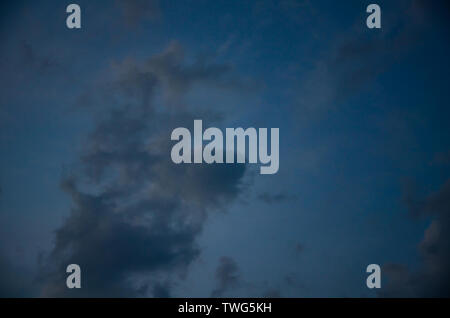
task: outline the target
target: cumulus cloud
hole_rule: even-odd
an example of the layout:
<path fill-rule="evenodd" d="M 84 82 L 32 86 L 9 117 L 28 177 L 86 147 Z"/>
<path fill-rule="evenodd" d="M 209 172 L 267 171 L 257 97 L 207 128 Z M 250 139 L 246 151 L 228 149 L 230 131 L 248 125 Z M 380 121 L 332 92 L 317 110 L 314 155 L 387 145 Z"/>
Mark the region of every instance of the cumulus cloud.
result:
<path fill-rule="evenodd" d="M 198 116 L 204 119 L 214 121 L 216 116 L 176 105 L 158 104 L 156 100 L 160 93 L 180 98 L 193 82 L 205 85 L 220 79 L 229 70 L 225 67 L 203 64 L 186 65 L 179 45 L 171 45 L 167 50 L 142 62 L 128 60 L 113 67 L 115 76 L 105 89 L 113 95 L 109 100 L 113 104 L 90 108 L 96 115 L 96 123 L 84 146 L 80 161 L 80 169 L 67 173 L 60 185 L 72 200 L 73 207 L 69 217 L 56 232 L 55 245 L 41 272 L 42 292 L 43 296 L 151 296 L 160 297 L 170 295 L 174 276 L 183 277 L 189 265 L 200 253 L 196 239 L 209 212 L 227 207 L 240 193 L 245 172 L 245 165 L 177 165 L 172 162 L 170 156 L 171 145 L 170 134 L 173 128 L 181 126 L 190 127 Z M 80 264 L 83 275 L 83 287 L 79 290 L 68 290 L 65 286 L 65 267 L 72 263 Z M 106 92 L 94 92 L 101 95 Z M 102 100 L 94 97 L 94 101 Z"/>
<path fill-rule="evenodd" d="M 407 195 L 406 199 L 410 212 L 415 216 L 419 216 L 426 217 L 431 219 L 431 223 L 426 230 L 418 248 L 422 262 L 420 267 L 417 271 L 412 271 L 405 266 L 400 264 L 386 264 L 382 271 L 387 274 L 388 282 L 381 294 L 382 296 L 393 297 L 450 297 L 450 275 L 448 271 L 450 264 L 450 179 L 439 189 L 441 190 L 431 194 L 425 198 L 421 198 L 411 194 Z"/>

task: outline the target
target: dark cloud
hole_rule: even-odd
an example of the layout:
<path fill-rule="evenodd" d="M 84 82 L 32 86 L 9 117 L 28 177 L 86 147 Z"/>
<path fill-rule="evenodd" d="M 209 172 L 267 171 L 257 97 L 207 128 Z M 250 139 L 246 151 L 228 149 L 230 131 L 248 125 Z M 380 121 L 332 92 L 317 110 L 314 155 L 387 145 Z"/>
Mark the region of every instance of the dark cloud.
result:
<path fill-rule="evenodd" d="M 425 198 L 421 198 L 414 194 L 408 193 L 406 197 L 406 202 L 412 215 L 416 217 L 425 217 L 431 219 L 431 223 L 426 230 L 423 238 L 418 247 L 422 262 L 420 268 L 416 271 L 411 271 L 405 266 L 398 264 L 388 264 L 383 267 L 383 271 L 387 277 L 387 284 L 381 293 L 382 296 L 393 297 L 450 297 L 450 276 L 448 269 L 450 266 L 450 179 L 439 189 L 441 190 L 431 194 Z"/>
<path fill-rule="evenodd" d="M 258 194 L 258 199 L 259 199 L 268 204 L 275 204 L 290 201 L 296 200 L 298 196 L 286 194 L 283 193 L 273 194 L 266 192 L 259 195 Z"/>
<path fill-rule="evenodd" d="M 73 200 L 73 208 L 69 217 L 57 231 L 55 245 L 41 274 L 44 296 L 109 296 L 114 297 L 151 296 L 160 297 L 171 295 L 171 279 L 173 275 L 183 276 L 189 265 L 200 253 L 196 239 L 209 212 L 223 208 L 240 194 L 246 165 L 177 165 L 171 162 L 170 151 L 173 142 L 169 139 L 172 129 L 180 126 L 191 127 L 195 117 L 213 121 L 216 117 L 210 114 L 178 107 L 174 103 L 169 107 L 158 105 L 155 100 L 159 93 L 179 97 L 194 83 L 212 83 L 228 69 L 204 64 L 198 68 L 194 65 L 185 66 L 180 46 L 172 45 L 162 53 L 143 62 L 125 61 L 114 66 L 114 77 L 105 88 L 110 95 L 111 104 L 90 108 L 96 115 L 96 124 L 86 143 L 81 157 L 80 170 L 71 171 L 63 178 L 61 187 Z M 69 291 L 65 286 L 65 267 L 72 263 L 79 264 L 82 270 L 82 289 Z M 100 95 L 106 92 L 95 92 Z"/>
<path fill-rule="evenodd" d="M 211 295 L 213 297 L 222 297 L 224 294 L 237 287 L 241 284 L 241 278 L 240 274 L 239 269 L 236 263 L 233 258 L 227 257 L 222 257 L 216 270 L 217 287 L 213 291 Z"/>
<path fill-rule="evenodd" d="M 156 202 L 158 199 L 139 202 L 140 206 L 134 206 L 123 208 L 118 207 L 115 198 L 108 197 L 107 192 L 99 196 L 94 196 L 83 193 L 76 189 L 74 184 L 66 180 L 63 186 L 65 191 L 69 193 L 76 205 L 69 218 L 56 234 L 56 245 L 51 255 L 51 259 L 62 266 L 56 269 L 62 274 L 50 278 L 56 283 L 48 285 L 44 291 L 44 295 L 65 295 L 65 286 L 56 282 L 64 282 L 65 271 L 63 266 L 73 263 L 79 264 L 83 270 L 84 286 L 82 294 L 88 296 L 136 296 L 136 292 L 126 284 L 126 279 L 134 273 L 156 273 L 189 264 L 199 253 L 194 243 L 194 238 L 200 229 L 198 223 L 180 224 L 183 219 L 180 211 L 173 209 L 164 209 L 164 203 Z M 61 290 L 54 290 L 55 286 L 62 286 Z M 138 214 L 149 213 L 148 217 Z"/>

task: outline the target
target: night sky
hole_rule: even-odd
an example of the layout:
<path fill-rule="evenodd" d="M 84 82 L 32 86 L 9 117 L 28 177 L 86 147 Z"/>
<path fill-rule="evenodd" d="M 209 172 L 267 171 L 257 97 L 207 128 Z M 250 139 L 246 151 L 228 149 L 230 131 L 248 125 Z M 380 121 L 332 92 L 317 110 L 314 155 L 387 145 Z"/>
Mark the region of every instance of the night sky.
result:
<path fill-rule="evenodd" d="M 76 0 L 81 8 L 81 29 L 66 28 L 66 7 L 71 1 L 16 1 L 0 5 L 0 297 L 450 297 L 450 15 L 449 2 L 436 0 L 358 1 L 284 0 L 274 1 Z M 202 119 L 204 127 L 280 128 L 280 166 L 277 174 L 261 175 L 257 164 L 174 164 L 171 159 L 171 131 L 179 126 L 193 129 L 194 119 Z M 82 289 L 66 288 L 66 265 L 79 263 L 82 273 Z M 372 2 L 381 5 L 382 29 L 368 29 L 366 7 Z M 366 267 L 370 264 L 381 265 L 382 289 L 368 289 Z"/>

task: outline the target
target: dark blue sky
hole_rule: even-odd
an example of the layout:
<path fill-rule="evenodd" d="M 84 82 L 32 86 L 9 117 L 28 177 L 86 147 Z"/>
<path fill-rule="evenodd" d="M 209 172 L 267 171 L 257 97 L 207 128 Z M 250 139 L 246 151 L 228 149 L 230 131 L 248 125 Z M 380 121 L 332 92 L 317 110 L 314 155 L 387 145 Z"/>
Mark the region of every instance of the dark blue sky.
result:
<path fill-rule="evenodd" d="M 65 25 L 67 3 L 59 1 L 19 1 L 12 5 L 2 5 L 0 70 L 0 296 L 253 296 L 312 297 L 449 296 L 450 165 L 449 6 L 445 1 L 377 1 L 382 11 L 382 30 L 368 29 L 365 24 L 368 1 L 150 1 L 78 1 L 82 11 L 82 29 L 70 30 Z M 179 126 L 192 128 L 194 119 L 202 119 L 205 127 L 278 127 L 280 131 L 280 169 L 276 175 L 260 175 L 253 165 L 174 165 L 170 160 L 170 131 Z M 65 289 L 65 265 L 79 263 L 83 272 L 83 288 L 76 291 Z M 382 265 L 383 287 L 377 291 L 366 289 L 366 265 L 373 263 Z"/>

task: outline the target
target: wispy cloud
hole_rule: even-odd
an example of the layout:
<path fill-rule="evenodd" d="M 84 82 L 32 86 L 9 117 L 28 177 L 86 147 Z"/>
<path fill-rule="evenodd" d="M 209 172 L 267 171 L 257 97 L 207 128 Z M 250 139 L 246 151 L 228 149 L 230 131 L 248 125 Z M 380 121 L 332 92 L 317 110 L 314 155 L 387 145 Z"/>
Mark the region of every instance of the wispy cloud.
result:
<path fill-rule="evenodd" d="M 80 170 L 69 173 L 62 181 L 62 188 L 73 200 L 73 208 L 69 217 L 57 231 L 55 246 L 47 260 L 47 268 L 42 270 L 43 296 L 158 296 L 170 294 L 172 274 L 181 274 L 200 253 L 196 239 L 209 212 L 226 207 L 240 194 L 246 165 L 175 165 L 170 158 L 170 132 L 174 127 L 191 125 L 195 116 L 204 115 L 186 108 L 158 107 L 155 102 L 157 94 L 163 93 L 170 97 L 181 98 L 193 83 L 205 83 L 218 81 L 228 68 L 218 65 L 195 64 L 185 66 L 180 45 L 172 45 L 161 53 L 140 63 L 129 60 L 114 66 L 117 77 L 107 87 L 113 87 L 115 102 L 111 105 L 100 105 L 91 109 L 97 116 L 97 122 L 86 142 L 81 159 Z M 64 287 L 64 267 L 71 263 L 79 264 L 87 277 L 85 288 L 72 292 Z"/>

